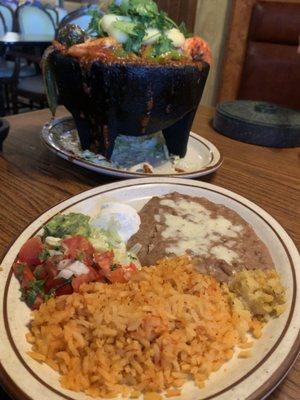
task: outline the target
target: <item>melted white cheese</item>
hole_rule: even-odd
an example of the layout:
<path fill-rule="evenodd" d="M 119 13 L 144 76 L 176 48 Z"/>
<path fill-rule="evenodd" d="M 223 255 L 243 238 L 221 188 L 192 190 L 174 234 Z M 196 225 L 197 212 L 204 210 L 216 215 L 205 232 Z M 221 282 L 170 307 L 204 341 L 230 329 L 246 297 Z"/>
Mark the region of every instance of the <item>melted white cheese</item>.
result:
<path fill-rule="evenodd" d="M 216 256 L 216 258 L 221 259 L 229 263 L 233 260 L 237 258 L 237 256 L 236 252 L 233 251 L 222 245 L 218 245 L 218 246 L 213 247 L 210 252 L 212 254 Z"/>
<path fill-rule="evenodd" d="M 202 205 L 195 202 L 190 202 L 183 199 L 176 201 L 166 199 L 161 201 L 161 204 L 176 209 L 178 215 L 173 215 L 169 213 L 164 213 L 166 227 L 162 233 L 163 238 L 168 239 L 176 238 L 176 243 L 170 246 L 166 249 L 168 253 L 173 253 L 179 256 L 184 254 L 188 248 L 194 255 L 213 255 L 230 263 L 234 260 L 238 258 L 238 254 L 224 245 L 220 245 L 220 239 L 224 240 L 231 239 L 231 246 L 233 240 L 238 238 L 239 234 L 244 228 L 240 225 L 236 225 L 222 216 L 215 218 L 211 218 L 211 211 L 207 209 Z M 155 218 L 158 221 L 157 215 Z"/>

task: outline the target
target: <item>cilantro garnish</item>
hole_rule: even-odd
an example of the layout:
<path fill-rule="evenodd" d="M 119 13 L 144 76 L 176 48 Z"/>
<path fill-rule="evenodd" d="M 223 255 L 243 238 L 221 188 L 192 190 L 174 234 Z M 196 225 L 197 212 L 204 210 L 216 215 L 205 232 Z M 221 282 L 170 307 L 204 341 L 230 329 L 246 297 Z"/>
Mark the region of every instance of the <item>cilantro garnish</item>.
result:
<path fill-rule="evenodd" d="M 25 297 L 25 300 L 27 304 L 30 308 L 34 305 L 35 300 L 37 296 L 37 292 L 35 290 L 31 289 L 27 290 Z"/>
<path fill-rule="evenodd" d="M 80 261 L 81 262 L 84 260 L 85 254 L 82 250 L 81 253 L 80 251 L 76 258 L 76 260 Z"/>
<path fill-rule="evenodd" d="M 39 295 L 43 298 L 44 298 L 44 285 L 45 281 L 43 280 L 33 280 L 28 282 L 28 287 L 26 288 L 21 288 L 21 300 L 25 301 L 30 308 L 34 305 L 36 297 Z"/>
<path fill-rule="evenodd" d="M 44 266 L 40 265 L 41 266 L 37 266 L 34 271 L 33 273 L 34 273 L 35 278 L 39 280 L 45 273 L 45 271 Z"/>
<path fill-rule="evenodd" d="M 114 271 L 120 267 L 121 266 L 115 263 L 111 265 L 110 268 L 111 271 Z"/>
<path fill-rule="evenodd" d="M 166 37 L 167 36 L 162 35 L 158 40 L 153 47 L 152 54 L 155 58 L 156 57 L 174 50 L 174 47 L 171 40 Z"/>
<path fill-rule="evenodd" d="M 23 276 L 24 268 L 25 268 L 25 264 L 21 263 L 19 263 L 15 268 L 15 273 L 16 277 L 20 280 Z"/>
<path fill-rule="evenodd" d="M 54 288 L 52 288 L 48 293 L 44 295 L 44 301 L 46 302 L 51 298 L 55 297 L 55 295 L 56 293 Z"/>
<path fill-rule="evenodd" d="M 37 292 L 38 293 L 43 292 L 44 286 L 45 281 L 43 280 L 33 280 L 28 283 L 28 288 L 29 288 Z"/>
<path fill-rule="evenodd" d="M 93 8 L 89 10 L 88 13 L 92 17 L 89 24 L 88 31 L 91 35 L 93 35 L 101 37 L 105 36 L 105 34 L 100 25 L 99 22 L 102 17 L 102 16 L 98 10 Z"/>
<path fill-rule="evenodd" d="M 45 248 L 44 248 L 39 255 L 39 257 L 40 261 L 44 261 L 47 260 L 50 256 L 49 250 Z"/>
<path fill-rule="evenodd" d="M 114 27 L 120 30 L 128 35 L 128 39 L 123 45 L 124 50 L 129 53 L 133 53 L 140 54 L 144 37 L 148 28 L 158 29 L 161 34 L 160 39 L 152 46 L 151 53 L 151 57 L 158 57 L 165 53 L 169 53 L 176 50 L 171 40 L 168 39 L 164 33 L 167 30 L 174 28 L 178 29 L 187 37 L 188 33 L 184 23 L 177 25 L 164 11 L 160 11 L 156 3 L 151 0 L 123 0 L 119 2 L 112 2 L 107 8 L 106 13 L 130 17 L 130 21 L 118 21 L 114 22 Z M 100 21 L 103 15 L 98 11 L 94 9 L 89 13 L 93 16 L 89 26 L 89 32 L 103 38 L 108 34 L 102 31 Z"/>
<path fill-rule="evenodd" d="M 141 16 L 150 17 L 155 17 L 158 13 L 158 9 L 157 5 L 154 1 L 150 0 L 130 0 L 124 3 L 126 3 L 127 12 L 129 13 L 136 14 Z M 123 2 L 122 0 L 121 7 Z"/>
<path fill-rule="evenodd" d="M 132 22 L 124 21 L 119 20 L 114 23 L 114 27 L 126 33 L 131 36 L 138 36 L 138 31 L 139 27 L 137 23 Z"/>

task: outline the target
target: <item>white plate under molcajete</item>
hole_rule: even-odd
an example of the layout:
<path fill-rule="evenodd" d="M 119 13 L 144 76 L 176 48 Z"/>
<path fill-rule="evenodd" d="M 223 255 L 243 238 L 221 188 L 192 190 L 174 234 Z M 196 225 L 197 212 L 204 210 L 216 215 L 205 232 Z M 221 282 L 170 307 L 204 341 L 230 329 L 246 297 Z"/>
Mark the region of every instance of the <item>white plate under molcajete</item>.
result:
<path fill-rule="evenodd" d="M 93 215 L 99 208 L 101 202 L 112 200 L 129 203 L 138 209 L 154 195 L 162 195 L 174 191 L 195 196 L 203 196 L 214 202 L 223 204 L 240 214 L 246 221 L 252 225 L 257 234 L 267 245 L 287 291 L 288 300 L 287 309 L 283 315 L 267 324 L 262 338 L 255 343 L 250 359 L 238 359 L 236 355 L 219 371 L 211 375 L 204 389 L 198 389 L 190 382 L 185 385 L 180 400 L 191 400 L 211 399 L 218 400 L 259 400 L 265 398 L 283 379 L 298 356 L 300 344 L 300 300 L 299 295 L 300 273 L 300 262 L 297 250 L 291 239 L 280 225 L 266 212 L 246 199 L 230 191 L 207 183 L 171 178 L 147 178 L 120 182 L 103 186 L 84 192 L 63 202 L 46 212 L 34 221 L 17 239 L 3 258 L 1 265 L 3 269 L 0 273 L 0 306 L 2 311 L 0 322 L 0 378 L 7 390 L 18 400 L 61 400 L 65 399 L 80 400 L 89 399 L 83 394 L 65 390 L 60 387 L 58 374 L 48 367 L 33 360 L 25 353 L 31 348 L 25 339 L 31 311 L 20 300 L 19 284 L 11 272 L 11 266 L 23 243 L 30 237 L 36 234 L 47 221 L 59 212 L 81 212 Z"/>
<path fill-rule="evenodd" d="M 60 157 L 85 169 L 91 170 L 98 173 L 110 176 L 122 178 L 127 178 L 156 177 L 160 176 L 165 177 L 196 178 L 210 174 L 218 170 L 222 166 L 223 158 L 218 149 L 211 142 L 197 134 L 191 132 L 188 144 L 187 153 L 183 161 L 187 165 L 192 167 L 186 172 L 176 172 L 170 161 L 159 162 L 158 164 L 153 166 L 153 173 L 135 172 L 125 168 L 117 168 L 107 162 L 104 164 L 100 164 L 85 158 L 79 154 L 77 154 L 70 150 L 69 146 L 64 145 L 63 142 L 69 144 L 75 141 L 78 146 L 79 140 L 74 121 L 71 117 L 65 117 L 52 120 L 44 126 L 41 134 L 41 138 L 43 142 L 49 149 Z M 63 136 L 65 141 L 60 141 Z"/>

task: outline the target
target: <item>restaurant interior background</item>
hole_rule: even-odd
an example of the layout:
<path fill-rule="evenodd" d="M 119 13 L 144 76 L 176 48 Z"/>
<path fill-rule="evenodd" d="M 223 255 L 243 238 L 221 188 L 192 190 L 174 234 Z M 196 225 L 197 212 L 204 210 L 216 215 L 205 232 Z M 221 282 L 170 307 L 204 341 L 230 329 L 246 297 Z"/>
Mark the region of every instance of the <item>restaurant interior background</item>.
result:
<path fill-rule="evenodd" d="M 160 7 L 168 12 L 172 18 L 178 21 L 184 20 L 190 30 L 207 40 L 212 49 L 213 57 L 213 62 L 209 76 L 202 99 L 202 105 L 214 106 L 220 101 L 241 98 L 271 101 L 278 104 L 296 109 L 300 108 L 299 94 L 297 90 L 300 86 L 300 57 L 297 53 L 297 43 L 293 42 L 292 36 L 299 25 L 300 0 L 268 0 L 261 2 L 256 0 L 159 0 L 158 3 Z M 1 83 L 6 87 L 2 97 L 2 115 L 8 115 L 13 113 L 27 111 L 35 107 L 46 107 L 44 92 L 41 75 L 38 79 L 23 77 L 19 72 L 17 91 L 12 89 L 14 85 L 6 85 L 7 71 L 0 72 Z M 251 56 L 251 51 L 264 58 L 271 56 L 269 63 L 285 64 L 285 72 L 283 73 L 284 68 L 271 68 L 271 74 L 279 72 L 277 81 L 281 79 L 285 80 L 284 98 L 281 100 L 274 92 L 272 84 L 264 82 L 266 86 L 265 92 L 261 90 L 261 98 L 253 98 L 253 91 L 250 87 L 241 89 L 246 59 L 252 70 L 264 68 L 259 60 L 248 60 L 246 56 Z M 267 3 L 277 3 L 285 9 L 280 18 L 280 23 L 285 25 L 286 33 L 272 35 L 266 30 L 261 32 L 262 36 L 257 39 L 258 42 L 264 42 L 264 34 L 267 42 L 279 44 L 278 50 L 259 54 L 259 50 L 248 49 L 248 44 L 252 39 L 249 35 L 251 17 L 256 12 L 258 18 L 267 18 L 267 29 L 276 32 L 279 17 L 276 8 L 267 9 L 265 5 L 260 17 L 258 8 Z M 61 18 L 66 14 L 97 2 L 92 2 L 53 0 L 43 0 L 34 4 L 41 4 L 48 9 L 52 7 L 63 11 Z M 12 106 L 13 94 L 9 100 L 10 91 L 14 91 L 18 102 L 23 95 L 28 99 L 20 105 Z M 13 48 L 2 45 L 2 60 Z M 15 0 L 7 0 L 4 5 L 17 7 Z M 281 46 L 284 46 L 283 50 L 289 56 L 283 60 L 280 56 Z M 31 91 L 32 84 L 32 91 L 40 92 L 41 96 L 30 96 L 26 91 Z M 291 3 L 295 3 L 296 8 L 289 10 Z M 7 21 L 3 32 L 9 31 Z M 291 94 L 291 101 L 287 100 L 290 96 L 290 88 L 294 88 Z M 264 73 L 256 79 L 262 81 Z M 26 107 L 29 102 L 30 108 Z M 289 45 L 293 44 L 293 48 Z"/>

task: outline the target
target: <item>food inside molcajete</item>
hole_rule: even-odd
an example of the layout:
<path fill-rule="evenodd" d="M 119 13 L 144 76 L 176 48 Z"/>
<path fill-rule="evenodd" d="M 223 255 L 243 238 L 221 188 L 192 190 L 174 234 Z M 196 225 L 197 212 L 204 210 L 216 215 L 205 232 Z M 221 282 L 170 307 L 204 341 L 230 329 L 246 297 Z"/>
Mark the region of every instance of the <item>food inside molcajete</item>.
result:
<path fill-rule="evenodd" d="M 189 37 L 183 24 L 179 26 L 163 12 L 158 10 L 156 3 L 151 0 L 128 0 L 111 3 L 104 15 L 94 9 L 89 32 L 83 32 L 79 27 L 72 25 L 67 26 L 58 33 L 57 39 L 44 55 L 43 68 L 50 107 L 54 112 L 57 102 L 57 95 L 73 116 L 79 135 L 82 149 L 102 154 L 110 160 L 114 147 L 117 135 L 138 136 L 147 135 L 162 131 L 169 153 L 176 156 L 185 157 L 189 135 L 194 116 L 200 101 L 211 63 L 211 54 L 207 44 L 199 37 Z"/>
<path fill-rule="evenodd" d="M 144 394 L 144 399 L 159 399 L 181 395 L 182 386 L 191 379 L 199 388 L 203 387 L 212 373 L 218 370 L 237 353 L 239 359 L 251 357 L 251 348 L 263 333 L 263 329 L 270 319 L 280 316 L 285 311 L 286 293 L 268 250 L 249 224 L 235 212 L 224 206 L 205 199 L 177 193 L 170 193 L 163 196 L 150 198 L 139 213 L 130 204 L 106 201 L 92 210 L 92 216 L 73 212 L 57 215 L 45 224 L 37 236 L 30 238 L 21 248 L 13 267 L 16 276 L 20 281 L 23 300 L 34 309 L 26 337 L 32 348 L 28 353 L 35 361 L 46 363 L 60 374 L 62 387 L 96 397 L 114 397 L 118 395 L 134 398 Z"/>

